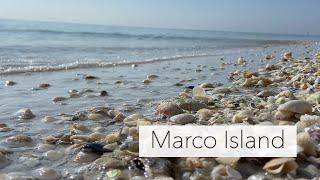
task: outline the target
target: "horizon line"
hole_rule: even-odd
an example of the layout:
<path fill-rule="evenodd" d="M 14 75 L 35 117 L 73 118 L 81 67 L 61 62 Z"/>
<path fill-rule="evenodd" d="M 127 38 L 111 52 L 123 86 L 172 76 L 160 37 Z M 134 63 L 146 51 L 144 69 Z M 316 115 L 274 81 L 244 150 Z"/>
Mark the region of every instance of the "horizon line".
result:
<path fill-rule="evenodd" d="M 46 20 L 26 19 L 6 18 L 1 18 L 0 16 L 0 22 L 1 20 L 8 21 L 27 21 L 43 23 L 55 23 L 68 24 L 83 25 L 102 26 L 124 27 L 133 28 L 143 28 L 158 29 L 177 30 L 181 30 L 200 31 L 224 32 L 233 33 L 243 33 L 254 34 L 252 33 L 271 35 L 277 35 L 296 36 L 320 36 L 320 34 L 312 34 L 308 32 L 306 34 L 288 33 L 282 33 L 266 32 L 240 31 L 221 30 L 207 29 L 185 28 L 156 27 L 150 26 L 135 26 L 121 25 L 105 24 L 99 23 L 79 22 L 62 21 L 52 20 Z"/>

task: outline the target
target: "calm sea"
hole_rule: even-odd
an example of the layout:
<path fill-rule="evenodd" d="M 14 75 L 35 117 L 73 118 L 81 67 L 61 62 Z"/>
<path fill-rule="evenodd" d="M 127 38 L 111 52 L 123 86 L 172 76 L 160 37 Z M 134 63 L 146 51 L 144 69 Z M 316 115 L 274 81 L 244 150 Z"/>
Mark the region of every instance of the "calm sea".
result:
<path fill-rule="evenodd" d="M 217 50 L 244 47 L 260 46 L 267 44 L 280 44 L 295 40 L 314 40 L 320 38 L 315 36 L 306 36 L 248 33 L 225 32 L 215 31 L 185 30 L 167 29 L 145 28 L 110 26 L 44 22 L 5 20 L 0 20 L 0 74 L 18 73 L 32 71 L 50 71 L 66 69 L 84 68 L 109 66 L 139 62 L 158 61 L 189 57 L 208 56 L 215 55 Z"/>

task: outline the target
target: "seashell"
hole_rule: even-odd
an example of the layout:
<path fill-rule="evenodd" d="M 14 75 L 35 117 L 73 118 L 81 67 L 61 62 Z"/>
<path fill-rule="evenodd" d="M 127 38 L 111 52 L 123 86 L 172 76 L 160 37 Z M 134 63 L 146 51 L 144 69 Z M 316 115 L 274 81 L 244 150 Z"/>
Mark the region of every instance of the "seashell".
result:
<path fill-rule="evenodd" d="M 132 121 L 136 121 L 140 119 L 144 119 L 144 116 L 140 114 L 133 114 L 127 117 L 122 121 L 126 122 L 124 123 Z"/>
<path fill-rule="evenodd" d="M 31 119 L 35 117 L 35 116 L 30 109 L 26 108 L 22 109 L 20 109 L 20 110 L 16 112 L 16 115 L 21 119 Z"/>
<path fill-rule="evenodd" d="M 231 157 L 222 157 L 214 159 L 220 164 L 227 165 L 233 167 L 235 167 L 240 159 L 240 157 L 233 157 L 235 158 Z"/>
<path fill-rule="evenodd" d="M 106 172 L 106 176 L 107 178 L 105 179 L 128 179 L 128 178 L 125 174 L 124 172 L 119 169 L 113 169 L 111 170 L 110 170 Z"/>
<path fill-rule="evenodd" d="M 67 98 L 66 97 L 62 97 L 58 96 L 59 97 L 54 97 L 53 100 L 53 102 L 59 102 L 67 100 Z"/>
<path fill-rule="evenodd" d="M 183 113 L 182 109 L 176 104 L 174 103 L 168 102 L 165 102 L 161 103 L 161 104 L 157 106 L 156 111 L 156 115 L 162 115 L 168 117 L 169 117 L 179 114 Z"/>
<path fill-rule="evenodd" d="M 33 144 L 33 140 L 29 136 L 23 135 L 14 135 L 16 136 L 12 136 L 5 139 L 5 144 L 9 146 L 10 147 L 17 147 L 32 146 Z"/>
<path fill-rule="evenodd" d="M 232 119 L 232 122 L 237 123 L 241 123 L 245 121 L 248 121 L 253 115 L 253 114 L 252 110 L 245 110 L 241 111 L 234 115 Z"/>
<path fill-rule="evenodd" d="M 97 113 L 89 113 L 87 116 L 87 117 L 89 120 L 98 121 L 106 119 L 107 118 L 102 115 L 103 114 Z"/>
<path fill-rule="evenodd" d="M 100 133 L 96 132 L 89 135 L 90 142 L 91 141 L 92 142 L 99 141 L 103 140 L 106 136 L 107 135 Z"/>
<path fill-rule="evenodd" d="M 211 179 L 213 180 L 226 179 L 230 179 L 239 180 L 243 179 L 242 175 L 236 170 L 229 166 L 224 166 L 226 165 L 219 164 L 212 169 L 211 174 Z"/>
<path fill-rule="evenodd" d="M 294 120 L 295 114 L 294 112 L 284 111 L 277 111 L 275 115 L 275 118 L 278 120 L 288 120 L 286 121 Z"/>
<path fill-rule="evenodd" d="M 98 169 L 104 168 L 105 169 L 121 168 L 126 165 L 125 164 L 124 162 L 118 159 L 111 157 L 107 156 L 103 156 L 97 159 L 93 162 L 92 166 Z"/>
<path fill-rule="evenodd" d="M 292 112 L 300 114 L 308 114 L 312 112 L 312 105 L 306 101 L 300 100 L 292 100 L 283 104 L 278 107 L 278 110 L 283 111 Z"/>
<path fill-rule="evenodd" d="M 214 93 L 223 94 L 227 94 L 231 93 L 231 90 L 227 87 L 217 87 L 213 89 L 212 92 Z"/>
<path fill-rule="evenodd" d="M 53 169 L 49 168 L 43 167 L 41 168 L 36 170 L 34 174 L 34 177 L 38 179 L 39 180 L 59 180 L 61 176 L 61 174 Z"/>
<path fill-rule="evenodd" d="M 194 115 L 185 113 L 186 114 L 179 114 L 171 117 L 170 120 L 171 122 L 175 122 L 174 123 L 183 125 L 195 122 L 196 119 L 195 119 Z"/>
<path fill-rule="evenodd" d="M 104 137 L 104 142 L 107 142 L 108 144 L 112 143 L 117 142 L 120 140 L 120 137 L 118 132 L 114 133 L 113 133 L 106 135 L 105 139 Z"/>
<path fill-rule="evenodd" d="M 311 95 L 307 97 L 307 101 L 310 103 L 315 104 L 319 104 L 320 102 L 320 92 L 315 92 L 317 93 L 311 94 Z"/>
<path fill-rule="evenodd" d="M 74 159 L 74 162 L 81 163 L 86 163 L 91 162 L 97 159 L 101 156 L 101 154 L 91 153 L 86 153 L 81 151 L 79 152 L 78 152 Z"/>
<path fill-rule="evenodd" d="M 12 86 L 18 84 L 16 82 L 12 81 L 8 81 L 10 80 L 6 81 L 5 80 L 5 84 L 4 82 L 5 86 Z"/>
<path fill-rule="evenodd" d="M 203 87 L 199 86 L 198 87 L 194 87 L 192 91 L 194 97 L 206 97 L 207 95 Z"/>
<path fill-rule="evenodd" d="M 260 92 L 256 95 L 259 97 L 264 98 L 271 96 L 274 96 L 275 94 L 275 92 L 267 90 L 264 90 Z"/>
<path fill-rule="evenodd" d="M 0 169 L 1 169 L 9 165 L 11 162 L 4 154 L 0 153 Z"/>
<path fill-rule="evenodd" d="M 200 109 L 206 108 L 207 106 L 207 105 L 199 101 L 192 99 L 182 99 L 177 101 L 177 105 L 182 109 L 189 111 L 198 111 Z"/>
<path fill-rule="evenodd" d="M 301 132 L 297 134 L 297 144 L 303 148 L 305 154 L 313 156 L 316 156 L 317 155 L 315 145 L 310 136 L 309 133 L 305 132 Z"/>
<path fill-rule="evenodd" d="M 89 130 L 89 128 L 87 126 L 76 123 L 72 125 L 72 129 L 77 130 L 84 132 L 90 131 Z"/>
<path fill-rule="evenodd" d="M 129 141 L 124 143 L 120 146 L 120 150 L 126 150 L 137 153 L 139 152 L 139 142 L 137 141 Z"/>
<path fill-rule="evenodd" d="M 206 121 L 210 119 L 213 114 L 213 112 L 211 110 L 207 109 L 201 109 L 197 111 L 197 115 L 198 115 L 200 121 Z"/>
<path fill-rule="evenodd" d="M 308 127 L 316 124 L 320 124 L 320 116 L 314 115 L 309 115 L 305 114 L 307 115 L 302 115 L 300 118 L 300 122 L 299 120 L 296 124 L 298 132 L 300 132 L 304 131 L 304 129 Z"/>
<path fill-rule="evenodd" d="M 291 100 L 295 100 L 296 98 L 293 93 L 289 90 L 285 90 L 287 91 L 283 91 L 279 93 L 279 94 L 275 96 L 276 98 L 277 99 L 281 97 L 289 98 Z"/>
<path fill-rule="evenodd" d="M 72 135 L 70 138 L 71 141 L 76 142 L 74 141 L 79 142 L 79 141 L 82 142 L 89 142 L 90 141 L 90 137 L 87 135 Z"/>
<path fill-rule="evenodd" d="M 99 126 L 93 129 L 94 132 L 102 133 L 106 131 L 106 128 L 102 127 L 103 126 Z"/>
<path fill-rule="evenodd" d="M 45 154 L 44 152 L 44 157 L 49 160 L 54 161 L 62 158 L 63 157 L 63 153 L 62 153 L 58 151 L 52 150 L 47 151 Z"/>
<path fill-rule="evenodd" d="M 292 60 L 293 59 L 292 54 L 292 52 L 287 52 L 283 54 L 283 60 Z"/>
<path fill-rule="evenodd" d="M 294 158 L 273 158 L 273 159 L 269 161 L 264 165 L 263 169 L 272 174 L 286 174 L 298 168 L 298 164 L 296 163 Z"/>

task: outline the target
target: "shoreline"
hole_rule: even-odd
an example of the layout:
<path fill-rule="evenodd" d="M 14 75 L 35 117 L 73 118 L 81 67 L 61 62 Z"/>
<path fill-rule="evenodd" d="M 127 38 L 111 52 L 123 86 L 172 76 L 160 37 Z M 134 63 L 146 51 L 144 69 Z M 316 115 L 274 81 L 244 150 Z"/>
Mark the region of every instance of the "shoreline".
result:
<path fill-rule="evenodd" d="M 1 124 L 2 137 L 0 159 L 0 168 L 5 171 L 0 177 L 19 177 L 54 178 L 69 177 L 85 178 L 99 177 L 108 179 L 134 177 L 134 179 L 157 178 L 168 179 L 195 178 L 210 179 L 229 178 L 233 179 L 252 178 L 263 178 L 270 179 L 275 177 L 300 178 L 320 177 L 318 160 L 319 156 L 319 135 L 320 113 L 317 108 L 320 96 L 318 92 L 320 88 L 320 55 L 315 55 L 317 50 L 313 49 L 309 54 L 310 60 L 295 57 L 295 52 L 284 54 L 285 61 L 278 57 L 284 53 L 274 52 L 277 56 L 265 61 L 270 63 L 262 67 L 258 66 L 253 70 L 246 70 L 252 63 L 249 58 L 239 58 L 237 63 L 231 56 L 232 64 L 220 60 L 221 67 L 215 67 L 216 69 L 234 66 L 230 73 L 216 76 L 228 76 L 230 83 L 222 85 L 210 77 L 202 78 L 203 74 L 194 77 L 199 84 L 189 85 L 195 83 L 187 78 L 176 87 L 177 94 L 158 101 L 156 106 L 152 105 L 144 107 L 156 116 L 150 116 L 133 111 L 126 112 L 109 106 L 96 106 L 90 105 L 90 99 L 85 100 L 91 108 L 83 110 L 78 109 L 70 114 L 64 114 L 60 111 L 54 115 L 46 115 L 42 120 L 47 127 L 34 133 L 24 133 L 23 128 L 28 123 L 38 123 L 38 112 L 26 109 L 19 111 L 12 120 L 16 120 L 23 123 L 16 127 L 10 123 Z M 138 126 L 151 124 L 158 125 L 164 124 L 169 125 L 173 124 L 182 125 L 188 124 L 207 125 L 231 124 L 254 125 L 298 125 L 299 158 L 170 158 L 138 158 Z M 201 60 L 190 65 L 186 64 L 180 75 L 189 74 L 188 68 L 200 72 L 208 73 Z M 66 132 L 42 136 L 37 134 L 49 128 L 54 128 L 59 124 L 64 126 Z M 96 86 L 97 81 L 101 81 L 102 77 L 83 74 L 76 82 L 80 81 L 84 78 L 88 85 Z M 73 91 L 68 93 L 71 97 L 67 99 L 55 96 L 57 103 L 63 103 L 68 100 L 72 101 L 71 96 L 83 95 L 89 92 Z M 163 74 L 158 73 L 150 74 L 147 79 L 152 86 L 166 73 L 160 70 Z M 137 81 L 145 85 L 140 87 L 134 84 L 133 88 L 148 88 L 148 82 Z M 174 66 L 173 71 L 182 63 L 176 62 L 167 66 Z M 50 86 L 34 92 L 44 92 L 48 89 L 55 88 Z M 20 153 L 23 158 L 16 161 L 13 157 Z M 18 169 L 27 167 L 24 172 L 14 174 Z M 101 97 L 101 91 L 94 91 L 97 98 Z M 146 76 L 142 67 L 142 73 L 141 77 Z M 212 63 L 204 58 L 203 62 Z M 260 52 L 263 58 L 266 52 Z M 35 147 L 35 152 L 28 150 Z M 20 130 L 12 130 L 20 126 Z M 173 86 L 170 80 L 168 86 Z M 30 169 L 32 174 L 26 173 Z M 200 67 L 194 65 L 200 63 Z M 64 110 L 63 105 L 59 109 Z M 30 153 L 24 154 L 25 150 Z M 160 80 L 165 82 L 166 78 Z M 142 101 L 141 104 L 148 104 Z M 233 70 L 242 68 L 238 71 Z"/>

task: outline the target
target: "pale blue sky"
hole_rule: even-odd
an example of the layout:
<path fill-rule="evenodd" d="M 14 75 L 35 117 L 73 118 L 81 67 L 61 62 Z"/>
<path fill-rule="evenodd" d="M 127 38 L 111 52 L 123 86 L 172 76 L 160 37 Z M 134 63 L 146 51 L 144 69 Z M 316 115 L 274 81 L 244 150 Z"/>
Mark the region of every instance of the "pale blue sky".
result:
<path fill-rule="evenodd" d="M 320 34 L 320 0 L 0 0 L 0 18 L 5 19 L 23 19 L 81 23 L 100 24 L 130 26 L 160 27 L 169 28 L 204 29 L 232 31 L 259 32 L 303 34 L 309 33 L 312 34 Z"/>

